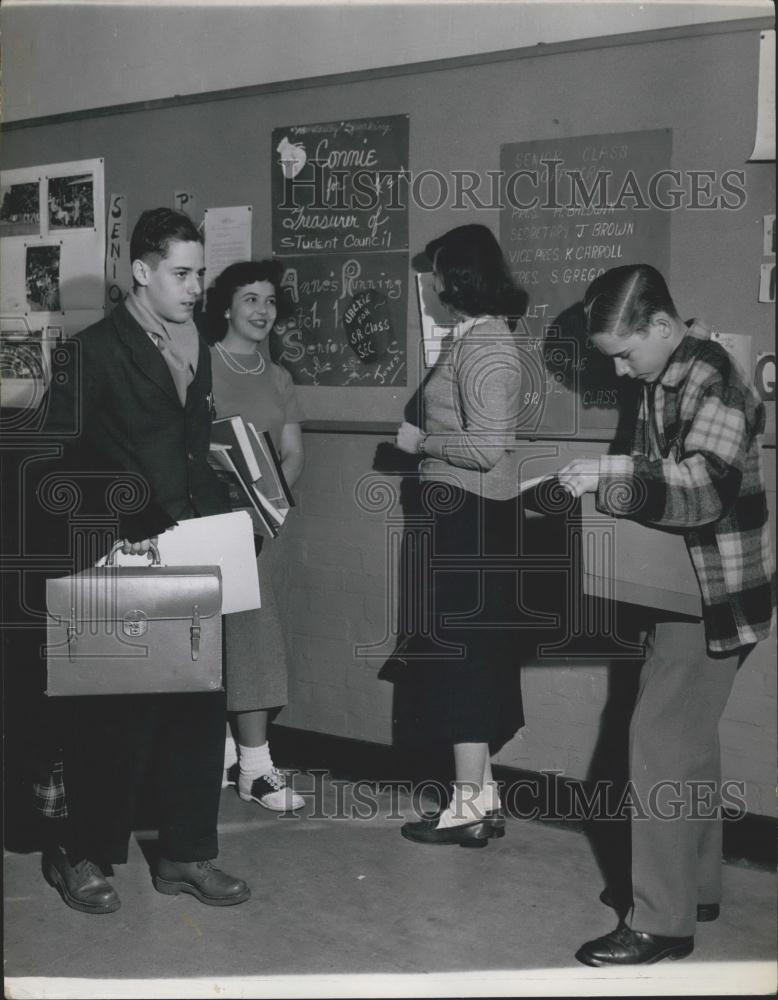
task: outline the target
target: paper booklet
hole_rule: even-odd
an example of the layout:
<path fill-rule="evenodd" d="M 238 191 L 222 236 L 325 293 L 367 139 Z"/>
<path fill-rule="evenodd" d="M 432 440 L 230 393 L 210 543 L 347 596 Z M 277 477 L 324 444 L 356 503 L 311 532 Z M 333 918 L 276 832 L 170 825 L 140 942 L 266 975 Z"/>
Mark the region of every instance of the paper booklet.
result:
<path fill-rule="evenodd" d="M 249 610 L 261 607 L 261 603 L 251 518 L 245 510 L 234 512 L 184 520 L 159 535 L 158 546 L 162 563 L 169 566 L 220 566 L 222 578 L 222 614 Z M 144 566 L 149 564 L 148 556 L 125 555 L 120 552 L 114 558 L 115 564 L 121 566 Z M 105 560 L 101 559 L 97 565 L 104 565 Z"/>

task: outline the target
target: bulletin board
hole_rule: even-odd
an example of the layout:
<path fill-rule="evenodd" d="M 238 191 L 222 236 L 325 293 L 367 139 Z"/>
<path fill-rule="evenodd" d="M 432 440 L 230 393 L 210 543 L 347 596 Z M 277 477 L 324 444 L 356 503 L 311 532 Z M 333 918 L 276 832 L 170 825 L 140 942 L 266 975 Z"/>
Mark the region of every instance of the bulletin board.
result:
<path fill-rule="evenodd" d="M 656 229 L 643 229 L 633 245 L 622 241 L 623 255 L 606 263 L 631 263 L 638 256 L 664 262 L 670 287 L 683 318 L 704 317 L 724 333 L 751 335 L 753 358 L 773 350 L 774 306 L 759 300 L 764 216 L 775 211 L 774 163 L 749 161 L 755 138 L 760 35 L 764 19 L 670 29 L 296 81 L 12 123 L 4 128 L 4 162 L 9 170 L 57 160 L 104 159 L 105 191 L 124 194 L 129 231 L 143 208 L 175 204 L 182 191 L 197 208 L 196 222 L 211 205 L 252 205 L 254 257 L 263 258 L 282 248 L 274 245 L 273 189 L 278 147 L 284 138 L 294 147 L 296 126 L 343 121 L 407 120 L 409 188 L 405 268 L 381 258 L 388 248 L 375 247 L 373 276 L 391 289 L 402 283 L 402 296 L 364 304 L 376 312 L 367 322 L 381 324 L 402 344 L 406 370 L 394 379 L 327 385 L 326 373 L 297 389 L 306 420 L 354 426 L 397 425 L 425 375 L 420 318 L 411 261 L 429 240 L 464 222 L 483 222 L 501 237 L 505 253 L 548 246 L 532 238 L 512 240 L 500 199 L 499 176 L 505 158 L 538 142 L 572 156 L 586 137 L 597 137 L 605 149 L 629 141 L 629 159 L 635 165 L 646 155 L 677 172 L 684 203 L 655 215 Z M 569 394 L 560 408 L 553 396 L 539 425 L 526 428 L 526 434 L 609 440 L 619 420 L 616 406 L 584 406 L 582 397 L 574 396 L 575 419 L 569 420 Z M 307 264 L 307 250 L 283 247 L 296 262 L 298 282 L 325 279 L 324 263 Z M 530 314 L 546 303 L 545 287 L 529 282 Z M 703 176 L 706 205 L 689 203 L 693 175 Z M 730 206 L 722 203 L 726 175 L 745 193 Z M 582 283 L 568 286 L 572 299 L 584 290 Z M 398 225 L 389 252 L 405 236 Z M 274 351 L 300 348 L 274 340 Z M 344 264 L 335 258 L 326 265 L 338 273 Z M 333 302 L 321 299 L 319 310 L 332 310 Z"/>
<path fill-rule="evenodd" d="M 396 197 L 409 162 L 409 119 L 407 115 L 338 120 L 285 126 L 273 130 L 271 143 L 272 251 L 284 264 L 283 292 L 290 321 L 277 323 L 277 336 L 271 340 L 274 359 L 289 371 L 296 385 L 322 387 L 405 386 L 407 381 L 408 231 L 409 200 Z"/>
<path fill-rule="evenodd" d="M 616 377 L 613 364 L 587 343 L 580 304 L 588 285 L 607 269 L 632 263 L 647 263 L 668 276 L 670 263 L 670 219 L 668 190 L 675 184 L 671 171 L 672 131 L 664 129 L 627 133 L 612 133 L 504 144 L 501 148 L 500 171 L 503 193 L 499 236 L 514 279 L 530 293 L 530 304 L 518 332 L 527 377 L 521 428 L 545 437 L 569 437 L 615 429 L 621 413 L 631 413 L 636 391 L 635 383 Z"/>

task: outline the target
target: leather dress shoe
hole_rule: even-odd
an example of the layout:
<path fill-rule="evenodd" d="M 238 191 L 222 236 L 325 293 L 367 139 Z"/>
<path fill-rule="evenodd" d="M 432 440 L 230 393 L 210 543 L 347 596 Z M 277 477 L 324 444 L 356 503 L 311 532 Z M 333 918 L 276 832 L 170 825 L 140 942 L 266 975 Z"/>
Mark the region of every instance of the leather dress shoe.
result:
<path fill-rule="evenodd" d="M 72 865 L 61 847 L 44 854 L 42 862 L 43 873 L 47 882 L 58 890 L 63 900 L 70 907 L 86 914 L 101 914 L 113 912 L 119 909 L 121 902 L 115 890 L 108 882 L 97 865 L 85 858 Z"/>
<path fill-rule="evenodd" d="M 155 887 L 159 892 L 170 895 L 177 895 L 183 892 L 194 896 L 201 902 L 207 905 L 220 906 L 236 905 L 245 901 L 250 897 L 250 889 L 244 881 L 233 877 L 216 868 L 210 860 L 191 862 L 178 862 L 160 858 L 154 880 Z"/>
<path fill-rule="evenodd" d="M 477 848 L 486 847 L 490 838 L 500 838 L 505 836 L 505 817 L 501 810 L 493 810 L 485 814 L 483 818 L 464 824 L 438 829 L 437 824 L 440 814 L 425 817 L 418 821 L 404 823 L 400 830 L 404 838 L 417 843 L 454 845 Z"/>
<path fill-rule="evenodd" d="M 720 905 L 717 903 L 710 903 L 706 904 L 697 904 L 696 911 L 696 922 L 711 922 L 717 920 L 720 914 Z M 617 902 L 610 889 L 606 888 L 601 893 L 599 898 L 602 903 L 618 912 L 622 912 L 626 913 L 632 906 L 631 901 Z"/>
<path fill-rule="evenodd" d="M 666 958 L 675 960 L 688 956 L 694 949 L 694 936 L 678 937 L 660 936 L 634 930 L 622 923 L 615 931 L 586 943 L 577 951 L 575 956 L 578 961 L 586 965 L 596 967 L 616 965 L 652 964 Z"/>

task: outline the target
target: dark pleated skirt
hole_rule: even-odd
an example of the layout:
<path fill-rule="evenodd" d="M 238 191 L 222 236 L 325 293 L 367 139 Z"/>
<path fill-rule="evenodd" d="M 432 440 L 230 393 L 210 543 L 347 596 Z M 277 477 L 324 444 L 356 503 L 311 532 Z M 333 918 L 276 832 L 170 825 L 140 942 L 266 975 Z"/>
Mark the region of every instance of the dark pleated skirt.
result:
<path fill-rule="evenodd" d="M 401 586 L 413 625 L 382 675 L 395 683 L 395 737 L 406 746 L 467 742 L 488 743 L 494 753 L 524 725 L 520 680 L 521 632 L 517 602 L 517 578 L 520 508 L 517 500 L 495 501 L 446 486 L 444 503 L 425 502 L 425 509 L 432 512 L 430 557 L 403 574 Z M 424 484 L 434 492 L 436 483 Z"/>

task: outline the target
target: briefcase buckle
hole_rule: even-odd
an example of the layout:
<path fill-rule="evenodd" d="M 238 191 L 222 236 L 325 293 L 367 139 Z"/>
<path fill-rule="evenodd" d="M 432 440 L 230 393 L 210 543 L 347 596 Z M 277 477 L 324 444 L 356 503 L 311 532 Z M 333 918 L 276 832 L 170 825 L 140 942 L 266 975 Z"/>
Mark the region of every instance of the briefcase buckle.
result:
<path fill-rule="evenodd" d="M 69 621 L 66 630 L 68 653 L 68 659 L 72 663 L 77 650 L 77 632 L 75 608 L 71 608 L 71 612 Z"/>
<path fill-rule="evenodd" d="M 199 605 L 193 605 L 192 614 L 192 625 L 190 629 L 191 653 L 192 660 L 196 661 L 199 657 L 199 648 L 201 632 L 199 609 Z"/>

